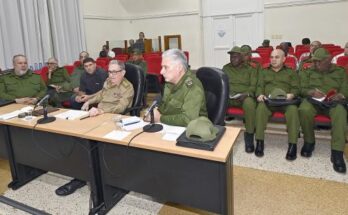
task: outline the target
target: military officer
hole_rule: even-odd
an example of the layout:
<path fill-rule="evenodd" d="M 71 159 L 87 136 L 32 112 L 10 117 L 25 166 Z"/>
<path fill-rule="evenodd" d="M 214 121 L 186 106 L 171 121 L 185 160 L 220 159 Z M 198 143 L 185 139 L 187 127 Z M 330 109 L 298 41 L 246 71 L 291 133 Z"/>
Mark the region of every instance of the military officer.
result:
<path fill-rule="evenodd" d="M 18 103 L 23 104 L 36 104 L 38 100 L 45 95 L 46 91 L 46 87 L 44 82 L 41 78 L 41 76 L 36 74 L 32 71 L 28 69 L 27 59 L 25 55 L 20 54 L 13 57 L 13 64 L 14 68 L 4 75 L 0 79 L 0 98 L 10 100 L 14 100 Z"/>
<path fill-rule="evenodd" d="M 123 76 L 126 74 L 124 62 L 113 60 L 109 64 L 109 77 L 104 83 L 102 90 L 92 95 L 88 95 L 87 100 L 82 107 L 83 110 L 88 110 L 90 104 L 98 103 L 98 107 L 92 107 L 89 111 L 90 116 L 95 116 L 106 112 L 111 113 L 122 113 L 127 107 L 131 107 L 133 99 L 134 93 L 133 85 Z"/>
<path fill-rule="evenodd" d="M 261 68 L 261 64 L 258 62 L 252 59 L 252 57 L 259 57 L 261 56 L 257 53 L 253 53 L 252 50 L 252 48 L 248 45 L 242 45 L 241 47 L 241 51 L 244 58 L 244 62 L 248 64 L 252 67 L 258 70 L 262 69 Z"/>
<path fill-rule="evenodd" d="M 147 71 L 147 65 L 146 61 L 144 61 L 142 52 L 138 49 L 133 49 L 132 55 L 128 62 L 129 63 L 140 66 L 142 69 L 146 77 Z"/>
<path fill-rule="evenodd" d="M 243 58 L 243 54 L 241 48 L 235 45 L 228 53 L 230 56 L 230 63 L 226 64 L 222 69 L 224 73 L 228 76 L 229 80 L 230 97 L 229 102 L 229 106 L 236 107 L 242 107 L 244 111 L 245 121 L 245 128 L 246 130 L 244 134 L 245 146 L 245 151 L 249 153 L 254 152 L 254 141 L 255 123 L 255 119 L 256 103 L 254 99 L 256 89 L 257 79 L 257 70 L 248 64 L 244 62 Z"/>
<path fill-rule="evenodd" d="M 60 107 L 61 106 L 61 102 L 68 100 L 72 95 L 72 89 L 71 84 L 70 77 L 67 71 L 64 67 L 58 67 L 58 61 L 56 58 L 52 57 L 50 58 L 49 58 L 47 63 L 48 69 L 47 78 L 48 94 L 50 94 L 50 101 L 52 105 Z"/>
<path fill-rule="evenodd" d="M 162 54 L 162 67 L 161 74 L 163 75 L 166 82 L 162 101 L 160 104 L 159 108 L 154 110 L 154 122 L 160 122 L 171 125 L 182 126 L 187 126 L 190 121 L 199 117 L 200 116 L 207 116 L 206 103 L 204 91 L 201 83 L 193 73 L 188 68 L 187 59 L 184 53 L 178 49 L 169 49 Z M 151 120 L 148 118 L 144 120 Z"/>
<path fill-rule="evenodd" d="M 258 104 L 256 111 L 256 140 L 257 142 L 255 151 L 255 155 L 259 157 L 264 156 L 264 132 L 266 128 L 268 120 L 272 115 L 272 113 L 276 111 L 285 112 L 286 122 L 288 134 L 288 150 L 286 156 L 286 160 L 294 160 L 297 156 L 297 143 L 299 128 L 299 119 L 297 107 L 296 105 L 287 105 L 275 107 L 268 106 L 264 103 L 268 99 L 268 95 L 273 91 L 277 89 L 285 92 L 285 97 L 287 101 L 293 100 L 299 93 L 299 78 L 296 72 L 284 66 L 285 54 L 281 49 L 272 50 L 271 57 L 271 63 L 270 67 L 260 71 L 259 76 L 256 93 Z"/>
<path fill-rule="evenodd" d="M 332 122 L 331 135 L 331 160 L 334 170 L 341 173 L 346 173 L 346 166 L 343 157 L 343 152 L 345 144 L 345 140 L 347 127 L 347 113 L 345 108 L 342 104 L 348 96 L 347 80 L 347 76 L 344 69 L 330 63 L 331 57 L 327 50 L 323 48 L 318 48 L 313 54 L 311 59 L 314 67 L 300 72 L 301 88 L 301 95 L 306 98 L 310 97 L 319 98 L 324 97 L 330 90 L 336 90 L 337 92 L 331 99 L 334 103 L 330 106 L 325 107 L 318 104 L 311 103 L 309 99 L 304 99 L 299 108 L 300 121 L 304 137 L 304 145 L 301 150 L 301 155 L 305 157 L 311 157 L 313 151 L 315 146 L 314 125 L 314 116 L 319 113 L 330 116 Z"/>

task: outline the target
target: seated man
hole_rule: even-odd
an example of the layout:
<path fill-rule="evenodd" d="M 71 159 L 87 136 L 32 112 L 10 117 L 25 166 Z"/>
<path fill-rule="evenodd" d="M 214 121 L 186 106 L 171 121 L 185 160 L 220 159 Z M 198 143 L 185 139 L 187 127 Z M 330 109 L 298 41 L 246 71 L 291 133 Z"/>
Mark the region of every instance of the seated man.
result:
<path fill-rule="evenodd" d="M 228 52 L 230 55 L 230 63 L 226 64 L 222 69 L 229 79 L 229 87 L 230 93 L 229 106 L 236 107 L 242 107 L 244 111 L 245 119 L 245 126 L 246 130 L 244 133 L 245 151 L 249 153 L 254 152 L 254 141 L 255 123 L 255 119 L 256 103 L 254 99 L 256 89 L 257 77 L 257 70 L 246 63 L 244 63 L 242 52 L 240 47 L 235 46 Z M 230 98 L 236 95 L 240 95 L 237 97 L 232 99 Z"/>
<path fill-rule="evenodd" d="M 142 69 L 146 77 L 147 69 L 147 65 L 146 61 L 144 61 L 142 52 L 138 49 L 133 49 L 132 55 L 130 59 L 128 60 L 128 64 L 129 63 L 140 66 Z"/>
<path fill-rule="evenodd" d="M 0 99 L 13 100 L 20 104 L 27 104 L 29 105 L 36 104 L 39 99 L 45 95 L 46 91 L 46 87 L 44 82 L 41 78 L 41 76 L 36 74 L 32 71 L 28 69 L 28 65 L 26 56 L 20 54 L 13 57 L 13 63 L 14 69 L 10 70 L 5 74 L 1 76 L 0 81 Z"/>
<path fill-rule="evenodd" d="M 314 125 L 314 118 L 316 114 L 322 114 L 330 116 L 332 128 L 331 129 L 331 160 L 334 170 L 341 173 L 346 173 L 346 167 L 343 155 L 346 140 L 347 120 L 347 112 L 344 105 L 345 99 L 348 95 L 347 76 L 344 69 L 330 63 L 331 57 L 328 51 L 323 48 L 318 48 L 313 54 L 312 59 L 314 67 L 300 72 L 301 90 L 302 96 L 308 99 L 304 99 L 299 108 L 300 121 L 303 133 L 304 145 L 301 150 L 301 155 L 305 157 L 311 157 L 313 151 L 315 146 Z M 330 90 L 336 90 L 337 93 L 331 97 L 332 104 L 329 106 L 321 106 L 320 103 L 311 103 L 309 97 L 320 98 L 325 96 Z"/>
<path fill-rule="evenodd" d="M 162 67 L 161 74 L 163 75 L 166 82 L 162 101 L 158 109 L 154 109 L 154 122 L 160 122 L 171 125 L 182 126 L 187 126 L 190 121 L 199 117 L 200 116 L 207 116 L 206 103 L 204 90 L 202 85 L 198 78 L 190 71 L 188 69 L 187 59 L 184 53 L 178 49 L 169 49 L 162 54 Z M 150 121 L 150 117 L 144 120 Z"/>
<path fill-rule="evenodd" d="M 257 142 L 255 152 L 255 156 L 262 157 L 264 154 L 264 132 L 265 132 L 268 120 L 272 115 L 272 113 L 277 111 L 285 113 L 286 123 L 288 134 L 288 150 L 286 154 L 286 160 L 295 160 L 297 156 L 297 144 L 299 129 L 299 119 L 297 106 L 292 104 L 280 106 L 267 106 L 265 102 L 270 94 L 276 89 L 285 92 L 285 99 L 289 101 L 295 98 L 299 93 L 299 78 L 296 72 L 284 66 L 285 59 L 285 55 L 283 51 L 278 49 L 272 51 L 271 56 L 271 64 L 269 68 L 260 71 L 258 80 L 256 93 L 259 104 L 256 110 L 256 140 Z"/>
<path fill-rule="evenodd" d="M 81 77 L 84 72 L 83 62 L 84 60 L 85 59 L 89 57 L 89 53 L 85 51 L 83 51 L 79 54 L 79 58 L 80 64 L 78 67 L 75 67 L 71 75 L 70 76 L 70 82 L 73 93 L 78 94 L 79 90 L 80 82 Z"/>
<path fill-rule="evenodd" d="M 56 58 L 52 57 L 50 58 L 49 58 L 47 63 L 48 67 L 47 80 L 48 91 L 47 92 L 50 96 L 50 103 L 54 106 L 61 107 L 61 102 L 68 100 L 71 96 L 72 94 L 72 90 L 70 81 L 70 77 L 67 71 L 64 67 L 58 67 L 58 61 Z"/>
<path fill-rule="evenodd" d="M 107 79 L 108 75 L 104 70 L 98 67 L 97 67 L 96 63 L 93 58 L 86 58 L 83 62 L 83 64 L 85 71 L 81 76 L 79 90 L 76 96 L 71 98 L 71 105 L 73 109 L 81 109 L 81 108 L 83 104 L 86 100 L 86 95 L 91 95 L 97 92 L 102 89 L 105 80 Z"/>
<path fill-rule="evenodd" d="M 104 83 L 103 89 L 92 95 L 88 95 L 87 100 L 82 107 L 82 110 L 88 110 L 91 117 L 107 112 L 110 113 L 123 113 L 127 107 L 131 107 L 133 99 L 134 94 L 134 90 L 132 85 L 124 76 L 126 72 L 124 63 L 116 60 L 109 61 L 109 77 Z M 98 107 L 93 107 L 89 110 L 89 105 L 98 103 Z"/>

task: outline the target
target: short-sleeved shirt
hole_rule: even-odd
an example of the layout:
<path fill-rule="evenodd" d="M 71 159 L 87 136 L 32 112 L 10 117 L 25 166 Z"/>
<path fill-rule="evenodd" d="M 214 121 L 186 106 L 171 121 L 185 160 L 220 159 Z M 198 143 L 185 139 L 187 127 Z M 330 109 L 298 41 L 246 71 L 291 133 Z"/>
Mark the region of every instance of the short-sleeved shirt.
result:
<path fill-rule="evenodd" d="M 39 98 L 43 97 L 46 93 L 46 86 L 40 75 L 34 73 L 30 70 L 26 71 L 28 72 L 22 76 L 16 75 L 13 69 L 8 71 L 8 73 L 0 77 L 0 98 L 2 99 L 13 100 L 17 98 L 29 97 L 32 98 Z"/>
<path fill-rule="evenodd" d="M 207 116 L 206 102 L 205 97 L 205 93 L 202 84 L 198 78 L 191 71 L 187 71 L 180 81 L 175 85 L 171 83 L 166 83 L 165 85 L 163 97 L 162 101 L 159 107 L 159 111 L 161 114 L 160 122 L 170 125 L 183 126 L 187 126 L 189 122 L 201 116 Z"/>
<path fill-rule="evenodd" d="M 88 95 L 91 95 L 97 92 L 103 88 L 103 85 L 109 74 L 102 69 L 101 68 L 97 68 L 95 72 L 92 74 L 90 74 L 86 72 L 83 73 L 80 80 L 80 91 L 84 92 Z"/>

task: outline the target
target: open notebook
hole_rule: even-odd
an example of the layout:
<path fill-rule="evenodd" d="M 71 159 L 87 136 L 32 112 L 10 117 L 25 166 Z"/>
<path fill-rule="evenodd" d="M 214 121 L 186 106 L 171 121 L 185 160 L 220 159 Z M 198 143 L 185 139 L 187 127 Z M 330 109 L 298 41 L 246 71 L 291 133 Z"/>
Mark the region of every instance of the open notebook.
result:
<path fill-rule="evenodd" d="M 83 118 L 89 116 L 89 112 L 88 111 L 76 110 L 68 110 L 62 113 L 60 113 L 54 116 L 57 118 L 68 120 L 74 120 Z"/>

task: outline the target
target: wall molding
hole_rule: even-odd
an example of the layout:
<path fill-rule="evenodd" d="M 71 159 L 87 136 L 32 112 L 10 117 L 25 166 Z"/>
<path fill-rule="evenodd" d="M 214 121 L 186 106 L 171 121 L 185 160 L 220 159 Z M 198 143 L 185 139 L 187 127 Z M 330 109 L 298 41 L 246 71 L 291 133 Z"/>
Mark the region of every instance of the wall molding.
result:
<path fill-rule="evenodd" d="M 174 17 L 191 16 L 198 15 L 201 13 L 197 10 L 193 11 L 179 12 L 168 13 L 156 14 L 151 15 L 133 16 L 118 17 L 116 16 L 105 16 L 87 15 L 89 14 L 84 15 L 84 19 L 101 20 L 107 20 L 126 21 L 140 20 L 147 19 L 154 19 L 163 18 Z"/>
<path fill-rule="evenodd" d="M 265 3 L 264 5 L 265 9 L 274 8 L 290 7 L 295 6 L 300 6 L 309 5 L 320 4 L 331 3 L 344 2 L 348 1 L 348 0 L 300 0 L 292 1 L 290 0 L 286 2 L 272 3 Z"/>

